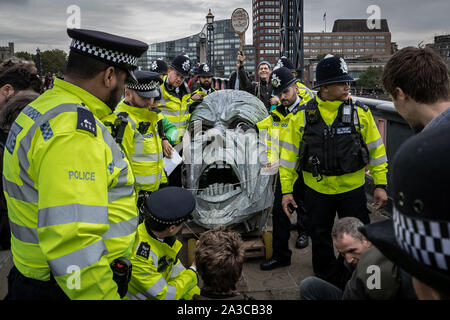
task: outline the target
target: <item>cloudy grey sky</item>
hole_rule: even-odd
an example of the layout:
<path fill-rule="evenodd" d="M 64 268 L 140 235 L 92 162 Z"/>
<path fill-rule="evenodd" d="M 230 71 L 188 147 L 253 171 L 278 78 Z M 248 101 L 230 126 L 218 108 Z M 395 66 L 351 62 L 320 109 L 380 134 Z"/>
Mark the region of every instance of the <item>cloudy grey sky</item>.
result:
<path fill-rule="evenodd" d="M 67 21 L 71 15 L 66 11 L 70 5 L 77 5 L 81 9 L 81 28 L 95 29 L 135 38 L 150 43 L 172 40 L 198 33 L 203 26 L 208 9 L 211 9 L 217 20 L 228 19 L 235 8 L 241 7 L 247 10 L 251 18 L 251 0 L 136 0 L 130 1 L 114 0 L 0 0 L 0 46 L 5 46 L 10 41 L 15 42 L 16 51 L 25 51 L 34 52 L 38 46 L 42 50 L 58 48 L 67 51 L 69 43 L 66 33 Z M 335 19 L 368 18 L 367 8 L 371 5 L 378 5 L 381 11 L 381 18 L 387 19 L 392 35 L 392 40 L 398 43 L 400 48 L 405 46 L 431 42 L 436 34 L 450 33 L 450 0 L 384 0 L 380 1 L 368 0 L 305 0 L 305 32 L 319 32 L 324 30 L 323 14 L 327 11 L 327 31 L 331 31 Z M 251 25 L 246 36 L 248 44 L 252 42 Z"/>

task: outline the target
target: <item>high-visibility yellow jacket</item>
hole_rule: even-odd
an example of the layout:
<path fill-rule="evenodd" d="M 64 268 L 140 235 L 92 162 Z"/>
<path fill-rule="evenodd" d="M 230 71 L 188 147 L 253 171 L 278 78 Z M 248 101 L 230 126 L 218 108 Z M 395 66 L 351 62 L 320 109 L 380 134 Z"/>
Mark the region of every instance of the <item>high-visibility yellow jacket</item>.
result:
<path fill-rule="evenodd" d="M 209 94 L 216 91 L 216 89 L 212 88 L 211 88 L 209 92 L 203 89 L 204 88 L 200 88 L 191 93 L 188 99 L 187 100 L 187 107 L 192 113 L 191 107 L 193 107 L 197 104 L 201 103 L 201 101 L 196 101 L 191 98 L 193 96 L 198 93 L 204 97 L 205 97 Z"/>
<path fill-rule="evenodd" d="M 307 87 L 299 81 L 295 84 L 297 84 L 298 90 L 298 94 L 301 99 L 302 99 L 300 103 L 301 104 L 303 104 L 314 98 L 314 93 Z"/>
<path fill-rule="evenodd" d="M 370 157 L 368 167 L 376 185 L 387 185 L 387 158 L 385 148 L 379 132 L 370 110 L 365 111 L 362 107 L 357 107 L 357 112 L 361 129 L 360 132 L 368 148 Z M 323 179 L 319 182 L 310 172 L 302 171 L 305 184 L 312 189 L 320 193 L 327 194 L 339 194 L 353 190 L 364 185 L 365 181 L 365 167 L 355 172 L 336 176 L 328 176 L 322 175 Z M 296 170 L 298 166 L 298 152 L 295 150 L 282 149 L 279 172 L 282 189 L 283 194 L 292 193 L 297 174 Z M 298 112 L 289 119 L 293 123 L 288 125 L 287 142 L 299 148 L 302 139 L 305 126 L 305 110 Z M 339 107 L 344 102 L 338 101 L 323 101 L 317 95 L 318 108 L 323 119 L 327 125 L 331 125 L 337 117 Z"/>
<path fill-rule="evenodd" d="M 128 287 L 128 292 L 125 299 L 140 300 L 178 300 L 180 299 L 191 300 L 194 294 L 199 294 L 200 290 L 197 284 L 197 276 L 195 271 L 185 268 L 177 256 L 183 244 L 174 238 L 170 244 L 157 239 L 148 232 L 144 222 L 139 225 L 133 253 L 131 260 L 132 265 L 132 277 Z M 165 260 L 166 262 L 166 268 L 162 269 Z M 161 268 L 158 272 L 158 267 Z"/>
<path fill-rule="evenodd" d="M 123 150 L 130 161 L 135 178 L 136 190 L 138 191 L 142 190 L 152 192 L 158 190 L 160 184 L 168 181 L 164 172 L 162 141 L 158 131 L 158 122 L 163 121 L 164 116 L 159 112 L 150 111 L 145 108 L 134 107 L 128 104 L 124 101 L 121 101 L 116 108 L 114 113 L 102 119 L 103 123 L 110 129 L 109 124 L 114 124 L 117 118 L 119 113 L 126 113 L 127 124 L 124 131 L 122 143 Z"/>
<path fill-rule="evenodd" d="M 167 84 L 167 76 L 165 76 L 161 85 L 162 97 L 158 106 L 164 116 L 176 126 L 178 131 L 178 138 L 174 144 L 178 144 L 182 139 L 189 121 L 190 117 L 188 106 L 188 100 L 190 97 L 190 93 L 184 94 L 181 99 L 171 94 L 166 88 Z"/>
<path fill-rule="evenodd" d="M 110 264 L 115 258 L 130 255 L 133 247 L 138 219 L 133 175 L 129 163 L 106 128 L 99 120 L 111 112 L 108 106 L 96 97 L 79 87 L 55 78 L 54 88 L 47 91 L 22 111 L 11 128 L 4 157 L 4 184 L 12 233 L 11 248 L 15 266 L 24 276 L 46 282 L 52 273 L 61 289 L 72 299 L 119 299 Z M 80 281 L 80 289 L 74 289 L 77 277 Z M 79 270 L 79 278 L 75 271 Z"/>
<path fill-rule="evenodd" d="M 270 115 L 263 120 L 257 123 L 257 125 L 260 135 L 265 135 L 265 144 L 267 155 L 267 159 L 269 163 L 273 163 L 279 160 L 284 161 L 280 158 L 281 150 L 284 148 L 298 154 L 298 147 L 290 143 L 288 133 L 291 131 L 287 130 L 289 125 L 293 125 L 290 121 L 292 114 L 290 110 L 285 108 L 283 105 L 280 105 L 272 111 Z M 297 177 L 295 177 L 294 182 L 295 182 Z M 303 103 L 302 99 L 300 103 Z"/>

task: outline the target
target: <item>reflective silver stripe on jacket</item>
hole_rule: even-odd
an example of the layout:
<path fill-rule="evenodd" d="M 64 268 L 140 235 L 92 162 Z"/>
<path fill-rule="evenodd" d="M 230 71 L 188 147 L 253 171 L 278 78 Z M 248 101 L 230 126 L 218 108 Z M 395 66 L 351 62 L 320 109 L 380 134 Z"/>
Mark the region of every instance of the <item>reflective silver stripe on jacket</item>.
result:
<path fill-rule="evenodd" d="M 383 144 L 383 141 L 381 137 L 380 138 L 372 142 L 368 143 L 367 142 L 367 146 L 368 150 L 372 150 L 377 148 Z"/>
<path fill-rule="evenodd" d="M 107 254 L 108 252 L 103 240 L 100 240 L 86 247 L 65 255 L 48 261 L 48 263 L 55 277 L 56 276 L 62 276 L 68 274 L 69 268 L 71 266 L 76 266 L 81 269 L 88 267 L 96 263 L 100 260 L 102 256 Z"/>
<path fill-rule="evenodd" d="M 10 181 L 6 179 L 4 175 L 3 176 L 3 183 L 4 189 L 7 193 L 9 197 L 29 203 L 37 203 L 38 201 L 38 194 L 36 189 L 30 185 L 24 184 L 20 186 L 15 183 Z"/>
<path fill-rule="evenodd" d="M 169 279 L 171 279 L 179 275 L 185 269 L 184 265 L 180 262 L 178 262 L 172 269 L 171 273 L 169 277 Z"/>
<path fill-rule="evenodd" d="M 167 285 L 167 290 L 166 295 L 164 299 L 165 300 L 174 300 L 176 293 L 176 287 L 171 285 Z"/>
<path fill-rule="evenodd" d="M 136 162 L 153 162 L 158 161 L 163 159 L 163 152 L 158 152 L 160 153 L 146 154 L 135 154 L 131 156 L 131 161 Z"/>
<path fill-rule="evenodd" d="M 189 120 L 184 120 L 186 121 L 177 122 L 173 122 L 171 123 L 177 127 L 177 128 L 180 127 L 187 125 L 188 121 Z"/>
<path fill-rule="evenodd" d="M 123 158 L 124 156 L 122 151 L 121 151 L 111 135 L 108 130 L 100 121 L 96 120 L 97 125 L 101 128 L 104 141 L 109 147 L 112 153 L 114 166 L 121 170 L 119 174 L 118 181 L 116 185 L 108 190 L 108 201 L 109 203 L 120 199 L 125 197 L 129 197 L 133 195 L 134 191 L 134 185 L 132 184 L 127 185 L 128 181 L 128 164 Z"/>
<path fill-rule="evenodd" d="M 11 232 L 15 238 L 23 242 L 27 243 L 38 244 L 39 242 L 36 228 L 31 228 L 18 225 L 10 220 L 9 220 L 11 231 Z"/>
<path fill-rule="evenodd" d="M 135 217 L 131 219 L 126 221 L 122 221 L 117 223 L 110 223 L 109 229 L 108 231 L 104 233 L 102 237 L 105 239 L 124 237 L 136 232 L 137 227 L 138 223 L 138 217 Z"/>
<path fill-rule="evenodd" d="M 295 169 L 297 166 L 297 161 L 289 161 L 284 159 L 280 159 L 280 165 L 288 168 Z"/>
<path fill-rule="evenodd" d="M 385 155 L 381 156 L 377 158 L 370 158 L 369 163 L 369 165 L 376 166 L 376 165 L 380 165 L 387 162 L 387 157 L 388 156 Z"/>
<path fill-rule="evenodd" d="M 83 223 L 108 224 L 108 210 L 107 206 L 96 206 L 77 204 L 71 204 L 46 208 L 38 210 L 38 228 L 41 228 L 55 225 L 59 225 L 78 222 Z"/>
<path fill-rule="evenodd" d="M 163 277 L 161 276 L 158 280 L 158 281 L 153 284 L 149 289 L 144 292 L 138 293 L 134 295 L 130 294 L 132 293 L 127 293 L 127 296 L 131 298 L 133 300 L 145 300 L 150 297 L 150 298 L 154 298 L 155 297 L 166 287 L 167 283 Z"/>
<path fill-rule="evenodd" d="M 185 115 L 189 113 L 189 111 L 188 109 L 176 110 L 171 110 L 166 107 L 163 107 L 161 111 L 165 116 L 181 116 Z"/>
<path fill-rule="evenodd" d="M 158 267 L 159 260 L 158 257 L 154 251 L 150 250 L 149 254 L 152 259 L 153 262 L 156 268 Z"/>
<path fill-rule="evenodd" d="M 154 183 L 160 181 L 162 177 L 162 173 L 160 171 L 160 173 L 153 175 L 144 175 L 146 176 L 140 175 L 135 175 L 136 183 L 142 184 L 147 183 Z"/>
<path fill-rule="evenodd" d="M 287 150 L 291 151 L 295 153 L 297 153 L 299 152 L 299 148 L 298 148 L 294 145 L 282 140 L 279 140 L 279 146 Z"/>

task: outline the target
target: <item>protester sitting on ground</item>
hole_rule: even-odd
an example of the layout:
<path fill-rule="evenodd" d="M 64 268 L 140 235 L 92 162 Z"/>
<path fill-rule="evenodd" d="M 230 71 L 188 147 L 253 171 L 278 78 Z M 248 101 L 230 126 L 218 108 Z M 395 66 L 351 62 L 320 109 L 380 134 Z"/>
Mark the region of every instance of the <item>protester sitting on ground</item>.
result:
<path fill-rule="evenodd" d="M 9 100 L 0 112 L 0 173 L 3 174 L 3 159 L 4 151 L 7 141 L 7 137 L 11 127 L 18 115 L 30 102 L 36 99 L 39 95 L 34 92 L 27 93 L 16 95 Z M 0 250 L 9 250 L 11 245 L 10 242 L 11 235 L 7 211 L 7 206 L 3 190 L 3 182 L 0 178 Z"/>
<path fill-rule="evenodd" d="M 242 273 L 244 258 L 244 254 L 243 243 L 240 234 L 235 231 L 222 227 L 209 230 L 201 235 L 195 251 L 195 265 L 203 282 L 200 295 L 194 295 L 193 300 L 248 300 L 250 298 L 243 294 L 238 293 L 236 286 L 241 277 Z"/>
<path fill-rule="evenodd" d="M 332 284 L 316 277 L 309 277 L 303 280 L 300 285 L 300 296 L 302 300 L 384 300 L 407 299 L 416 299 L 412 286 L 411 277 L 389 260 L 364 236 L 360 233 L 359 228 L 363 227 L 363 223 L 358 219 L 354 217 L 345 217 L 335 222 L 332 231 L 333 244 L 337 251 L 344 257 L 346 266 L 354 270 L 351 278 L 347 283 L 343 291 Z"/>
<path fill-rule="evenodd" d="M 367 226 L 361 230 L 365 235 L 385 256 L 412 276 L 414 288 L 419 300 L 450 300 L 450 220 L 448 198 L 450 191 L 450 150 L 448 140 L 450 125 L 442 123 L 437 127 L 428 129 L 406 141 L 399 149 L 394 160 L 392 172 L 393 218 Z"/>

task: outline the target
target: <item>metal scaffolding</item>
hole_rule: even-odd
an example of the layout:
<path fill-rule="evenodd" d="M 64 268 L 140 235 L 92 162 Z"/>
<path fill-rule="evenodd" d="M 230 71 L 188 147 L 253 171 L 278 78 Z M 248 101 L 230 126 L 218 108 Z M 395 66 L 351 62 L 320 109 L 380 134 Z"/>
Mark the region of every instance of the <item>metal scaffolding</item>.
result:
<path fill-rule="evenodd" d="M 297 69 L 297 77 L 302 80 L 304 76 L 304 44 L 303 40 L 304 36 L 304 11 L 303 0 L 280 0 L 280 55 L 288 57 L 293 62 Z"/>

